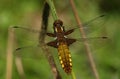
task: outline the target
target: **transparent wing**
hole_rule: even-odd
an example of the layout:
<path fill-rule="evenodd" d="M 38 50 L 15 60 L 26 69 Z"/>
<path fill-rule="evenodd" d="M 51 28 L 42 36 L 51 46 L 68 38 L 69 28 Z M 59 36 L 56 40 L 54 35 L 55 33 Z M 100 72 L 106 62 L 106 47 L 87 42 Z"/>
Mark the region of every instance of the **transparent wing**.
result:
<path fill-rule="evenodd" d="M 37 59 L 41 57 L 42 57 L 43 53 L 42 49 L 40 49 L 42 48 L 37 45 L 35 46 L 31 45 L 33 46 L 28 46 L 20 47 L 16 49 L 15 48 L 14 55 L 22 58 L 25 58 L 34 59 L 32 58 Z"/>
<path fill-rule="evenodd" d="M 95 18 L 90 21 L 86 22 L 88 23 L 82 24 L 86 27 L 88 28 L 84 29 L 86 33 L 87 36 L 89 37 L 93 37 L 106 36 L 106 28 L 105 24 L 106 20 L 105 21 L 105 16 L 101 15 L 102 16 L 99 16 Z M 91 21 L 92 21 L 92 22 L 91 23 Z"/>
<path fill-rule="evenodd" d="M 85 48 L 84 48 L 84 44 L 83 43 L 84 43 L 84 41 L 87 41 L 91 49 L 92 47 L 98 48 L 101 47 L 101 46 L 104 47 L 108 43 L 107 41 L 110 39 L 107 37 L 104 36 L 103 37 L 87 37 L 87 38 L 79 38 L 79 39 L 76 39 L 76 42 L 70 45 L 69 48 L 70 48 L 70 50 L 72 50 L 74 53 L 77 53 L 77 52 L 80 53 L 80 52 L 77 51 L 83 51 Z M 82 53 L 82 52 L 81 53 Z"/>
<path fill-rule="evenodd" d="M 95 37 L 95 36 L 98 37 L 99 34 L 102 34 L 102 36 L 105 36 L 106 34 L 104 34 L 106 30 L 105 29 L 107 28 L 105 27 L 105 22 L 107 22 L 105 21 L 105 15 L 100 15 L 101 16 L 93 17 L 93 18 L 91 18 L 91 19 L 82 23 L 83 28 L 82 28 L 85 32 L 87 36 L 89 36 L 89 37 Z M 74 29 L 74 32 L 71 34 L 71 38 L 73 35 L 75 37 L 77 36 L 78 37 L 78 35 L 81 36 L 81 34 L 79 30 L 80 29 L 79 25 L 75 25 L 71 27 L 70 25 L 70 28 L 68 28 L 68 31 L 69 29 Z M 65 27 L 65 28 L 67 28 Z M 67 30 L 67 29 L 66 30 Z"/>
<path fill-rule="evenodd" d="M 17 43 L 22 43 L 20 44 L 24 43 L 22 44 L 29 44 L 29 43 L 33 44 L 36 43 L 34 44 L 38 43 L 39 39 L 38 41 L 38 38 L 40 31 L 33 29 L 29 27 L 27 27 L 15 26 L 15 31 L 16 39 Z M 13 28 L 14 28 L 14 27 L 13 26 Z M 16 27 L 17 27 L 17 28 L 16 29 Z M 26 46 L 27 45 L 25 45 L 25 46 Z"/>

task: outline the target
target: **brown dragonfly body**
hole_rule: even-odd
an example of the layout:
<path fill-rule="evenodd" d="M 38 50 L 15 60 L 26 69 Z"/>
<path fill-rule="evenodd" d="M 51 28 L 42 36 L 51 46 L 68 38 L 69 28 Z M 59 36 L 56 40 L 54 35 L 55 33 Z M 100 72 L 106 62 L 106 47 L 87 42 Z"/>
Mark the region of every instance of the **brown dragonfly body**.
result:
<path fill-rule="evenodd" d="M 66 73 L 70 74 L 72 70 L 72 64 L 71 55 L 69 51 L 69 45 L 75 42 L 77 40 L 68 38 L 67 39 L 66 35 L 70 34 L 75 30 L 73 29 L 66 31 L 65 30 L 63 24 L 64 23 L 60 20 L 56 20 L 53 25 L 54 30 L 54 34 L 52 33 L 47 33 L 48 36 L 52 37 L 56 37 L 56 40 L 52 41 L 46 44 L 49 46 L 50 46 L 54 47 L 58 49 L 59 59 L 62 67 Z"/>

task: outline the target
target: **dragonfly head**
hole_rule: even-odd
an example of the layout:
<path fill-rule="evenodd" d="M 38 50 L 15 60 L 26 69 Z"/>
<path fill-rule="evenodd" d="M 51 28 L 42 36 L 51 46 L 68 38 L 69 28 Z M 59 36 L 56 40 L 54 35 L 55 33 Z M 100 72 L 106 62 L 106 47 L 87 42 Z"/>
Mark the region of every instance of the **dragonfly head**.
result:
<path fill-rule="evenodd" d="M 56 27 L 58 26 L 62 26 L 63 24 L 63 22 L 62 21 L 58 19 L 59 20 L 55 20 L 53 25 Z"/>

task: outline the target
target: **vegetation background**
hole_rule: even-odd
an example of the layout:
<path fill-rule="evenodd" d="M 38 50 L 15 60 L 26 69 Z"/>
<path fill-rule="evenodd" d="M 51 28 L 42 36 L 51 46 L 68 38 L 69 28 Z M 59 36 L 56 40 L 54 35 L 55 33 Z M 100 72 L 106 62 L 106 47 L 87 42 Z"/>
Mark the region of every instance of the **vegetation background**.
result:
<path fill-rule="evenodd" d="M 105 40 L 94 40 L 94 39 L 89 41 L 91 46 L 92 54 L 96 64 L 100 78 L 101 79 L 120 79 L 120 48 L 119 50 L 120 44 L 120 26 L 120 5 L 119 7 L 120 1 L 118 0 L 74 0 L 78 11 L 79 12 L 79 16 L 83 24 L 100 15 L 105 14 L 105 17 L 98 19 L 95 20 L 97 21 L 92 22 L 87 26 L 85 26 L 85 30 L 87 34 L 88 37 L 106 36 L 109 38 Z M 7 45 L 9 41 L 8 38 L 8 28 L 17 25 L 25 27 L 32 29 L 36 29 L 39 30 L 41 23 L 42 10 L 43 8 L 44 0 L 0 0 L 0 79 L 5 79 L 6 77 L 7 50 L 8 51 Z M 24 71 L 25 78 L 28 79 L 52 79 L 53 77 L 48 63 L 43 53 L 45 53 L 44 52 L 37 48 L 33 47 L 24 49 L 20 51 L 22 55 L 22 63 Z M 81 41 L 76 43 L 69 47 L 72 55 L 73 67 L 74 72 L 77 79 L 94 79 L 94 77 L 90 66 L 88 60 L 84 46 Z M 72 28 L 77 27 L 77 25 L 75 21 L 74 16 L 69 3 L 69 0 L 54 0 L 54 2 L 59 18 L 63 20 L 66 30 Z M 36 45 L 38 41 L 37 40 L 37 33 L 32 33 L 27 31 L 19 30 L 15 29 L 15 38 L 18 39 L 14 41 L 15 43 L 14 50 L 18 47 L 30 46 L 31 45 Z M 58 58 L 57 50 L 51 47 L 50 46 L 50 50 L 51 50 L 55 60 L 57 67 L 58 68 L 63 79 L 69 79 L 68 75 L 66 75 L 62 69 L 60 64 Z M 15 53 L 17 52 L 13 52 L 12 75 L 12 79 L 20 79 L 21 77 L 19 73 L 19 71 L 16 65 L 16 58 Z M 50 14 L 48 30 L 48 32 L 53 32 L 53 28 L 52 27 L 53 20 L 51 14 Z M 81 35 L 80 34 L 79 30 L 76 30 L 76 32 L 70 35 L 70 37 L 79 39 Z M 54 40 L 54 38 L 46 37 L 46 42 L 51 41 L 49 40 Z M 39 52 L 37 51 L 40 50 Z"/>

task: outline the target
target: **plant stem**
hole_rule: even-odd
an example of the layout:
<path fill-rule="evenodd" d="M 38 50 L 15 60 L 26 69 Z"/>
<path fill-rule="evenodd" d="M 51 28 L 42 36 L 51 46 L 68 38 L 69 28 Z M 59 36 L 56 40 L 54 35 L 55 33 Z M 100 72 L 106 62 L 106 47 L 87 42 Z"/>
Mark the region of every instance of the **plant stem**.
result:
<path fill-rule="evenodd" d="M 13 58 L 13 53 L 11 52 L 13 52 L 14 38 L 14 29 L 11 28 L 11 26 L 8 30 L 8 39 L 7 52 L 7 57 L 6 55 L 7 60 L 6 71 L 6 79 L 12 79 L 12 72 Z"/>
<path fill-rule="evenodd" d="M 48 4 L 49 3 L 52 14 L 54 20 L 57 20 L 58 18 L 55 7 L 53 1 L 54 0 L 48 0 Z"/>
<path fill-rule="evenodd" d="M 39 44 L 42 49 L 45 53 L 45 55 L 48 61 L 52 71 L 54 78 L 55 79 L 62 79 L 60 74 L 56 66 L 53 56 L 45 42 L 45 37 L 47 32 L 48 22 L 49 12 L 50 8 L 48 7 L 50 7 L 47 2 L 44 4 L 44 7 L 42 19 L 41 31 L 39 35 Z M 57 19 L 57 15 L 56 17 L 53 18 L 56 19 Z"/>
<path fill-rule="evenodd" d="M 86 51 L 86 52 L 88 56 L 89 61 L 94 74 L 95 78 L 95 79 L 99 79 L 99 75 L 94 61 L 93 59 L 91 50 L 87 41 L 88 40 L 84 40 L 84 44 Z M 82 23 L 81 22 L 79 18 L 78 12 L 77 11 L 73 0 L 70 0 L 70 2 L 72 9 L 74 13 L 74 15 L 78 24 L 80 28 L 80 33 L 81 31 L 82 38 L 86 38 L 86 35 L 83 29 Z"/>
<path fill-rule="evenodd" d="M 15 57 L 15 62 L 18 73 L 19 74 L 21 79 L 26 79 L 25 74 L 23 67 L 22 60 L 21 62 L 21 57 L 19 57 L 19 55 Z"/>

